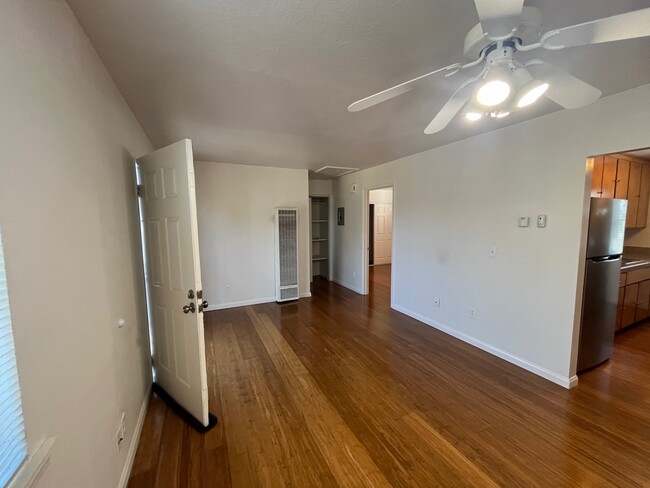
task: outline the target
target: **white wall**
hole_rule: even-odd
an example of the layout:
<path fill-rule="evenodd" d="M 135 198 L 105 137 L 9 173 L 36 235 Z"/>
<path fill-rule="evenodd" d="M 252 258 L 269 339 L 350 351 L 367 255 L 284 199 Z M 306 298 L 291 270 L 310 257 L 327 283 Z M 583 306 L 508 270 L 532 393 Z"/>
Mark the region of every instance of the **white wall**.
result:
<path fill-rule="evenodd" d="M 5 0 L 0 18 L 0 104 L 3 113 L 0 125 L 0 213 L 21 390 L 28 443 L 32 449 L 46 436 L 57 437 L 51 456 L 37 487 L 116 487 L 132 442 L 132 435 L 151 380 L 132 160 L 152 148 L 67 5 L 61 0 Z M 122 411 L 126 411 L 127 437 L 120 453 L 115 452 L 114 435 Z M 118 330 L 116 321 L 124 317 L 127 326 Z"/>
<path fill-rule="evenodd" d="M 335 279 L 356 291 L 361 291 L 363 254 L 362 233 L 363 189 L 394 184 L 394 206 L 393 307 L 478 345 L 567 387 L 575 372 L 576 318 L 577 287 L 584 257 L 585 187 L 591 180 L 585 177 L 585 157 L 650 145 L 650 84 L 604 99 L 580 110 L 566 110 L 414 155 L 334 180 L 335 206 L 346 206 L 346 226 L 336 228 Z M 518 215 L 548 214 L 548 228 L 517 228 Z M 498 258 L 487 257 L 490 246 L 498 246 Z M 469 319 L 469 307 L 477 308 L 478 320 Z M 441 297 L 441 309 L 433 308 L 433 297 Z M 350 184 L 357 183 L 360 191 L 350 193 Z"/>
<path fill-rule="evenodd" d="M 332 191 L 332 180 L 309 179 L 309 196 L 327 196 L 331 195 Z"/>
<path fill-rule="evenodd" d="M 392 204 L 393 200 L 393 188 L 385 188 L 383 189 L 378 189 L 369 191 L 369 204 Z"/>
<path fill-rule="evenodd" d="M 195 167 L 200 249 L 204 295 L 210 303 L 210 310 L 275 300 L 274 227 L 274 208 L 279 207 L 297 207 L 299 211 L 299 287 L 301 296 L 309 296 L 309 272 L 309 217 L 308 170 L 286 169 L 207 162 L 196 162 Z M 226 286 L 230 286 L 230 293 L 226 293 Z"/>

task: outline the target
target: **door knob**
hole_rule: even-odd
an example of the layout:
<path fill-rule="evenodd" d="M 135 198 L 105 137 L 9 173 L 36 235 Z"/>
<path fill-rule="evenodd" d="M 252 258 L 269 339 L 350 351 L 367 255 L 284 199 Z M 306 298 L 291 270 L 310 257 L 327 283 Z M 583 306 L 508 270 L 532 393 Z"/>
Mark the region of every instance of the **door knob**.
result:
<path fill-rule="evenodd" d="M 200 305 L 199 308 L 199 312 L 201 312 L 206 309 L 209 305 L 208 301 L 207 300 L 203 300 Z"/>
<path fill-rule="evenodd" d="M 195 313 L 196 309 L 194 302 L 190 302 L 190 304 L 188 305 L 183 306 L 183 312 L 186 314 L 191 313 L 189 312 Z"/>

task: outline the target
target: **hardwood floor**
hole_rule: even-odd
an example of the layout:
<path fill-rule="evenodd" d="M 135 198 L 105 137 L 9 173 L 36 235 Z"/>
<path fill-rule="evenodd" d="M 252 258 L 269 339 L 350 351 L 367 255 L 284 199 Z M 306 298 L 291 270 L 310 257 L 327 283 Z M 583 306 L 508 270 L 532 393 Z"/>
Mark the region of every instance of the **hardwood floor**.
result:
<path fill-rule="evenodd" d="M 196 433 L 166 408 L 159 399 L 152 397 L 130 479 L 130 487 L 315 487 L 319 486 L 366 487 L 505 486 L 509 487 L 650 486 L 650 325 L 644 324 L 617 337 L 614 357 L 604 366 L 580 376 L 580 385 L 570 392 L 390 309 L 389 304 L 390 266 L 371 269 L 371 295 L 363 297 L 325 280 L 314 282 L 313 298 L 286 305 L 266 304 L 205 314 L 211 410 L 218 416 L 221 423 L 206 435 Z"/>

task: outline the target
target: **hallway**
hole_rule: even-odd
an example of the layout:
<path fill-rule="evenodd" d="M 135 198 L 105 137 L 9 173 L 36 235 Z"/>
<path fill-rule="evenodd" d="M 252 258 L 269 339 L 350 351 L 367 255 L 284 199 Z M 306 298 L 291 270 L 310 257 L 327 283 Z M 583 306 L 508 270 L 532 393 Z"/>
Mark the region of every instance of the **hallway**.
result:
<path fill-rule="evenodd" d="M 314 282 L 313 298 L 286 305 L 268 304 L 206 313 L 206 340 L 211 408 L 221 423 L 204 436 L 193 431 L 154 397 L 151 401 L 130 482 L 130 487 L 231 486 L 239 487 L 392 486 L 398 487 L 467 486 L 646 486 L 650 473 L 647 461 L 650 450 L 650 325 L 643 325 L 618 338 L 615 356 L 606 366 L 581 376 L 579 386 L 570 392 L 389 308 L 390 266 L 371 269 L 371 295 L 364 297 L 323 279 Z"/>

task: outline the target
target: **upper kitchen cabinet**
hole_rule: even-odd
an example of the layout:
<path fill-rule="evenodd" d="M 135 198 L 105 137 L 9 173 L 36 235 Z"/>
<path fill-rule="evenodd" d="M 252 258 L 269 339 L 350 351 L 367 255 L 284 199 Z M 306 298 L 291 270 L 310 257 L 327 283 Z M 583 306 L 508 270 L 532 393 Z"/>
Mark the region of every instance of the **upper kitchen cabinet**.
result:
<path fill-rule="evenodd" d="M 628 206 L 626 220 L 626 228 L 633 228 L 637 227 L 637 221 L 640 202 L 641 169 L 641 165 L 636 162 L 625 161 L 629 168 L 629 181 L 627 193 Z M 619 166 L 622 160 L 619 159 Z"/>
<path fill-rule="evenodd" d="M 647 226 L 648 209 L 650 194 L 650 163 L 623 155 L 602 155 L 593 158 L 593 171 L 591 196 L 601 198 L 620 198 L 628 200 L 628 209 L 626 223 L 626 228 L 641 228 Z"/>

